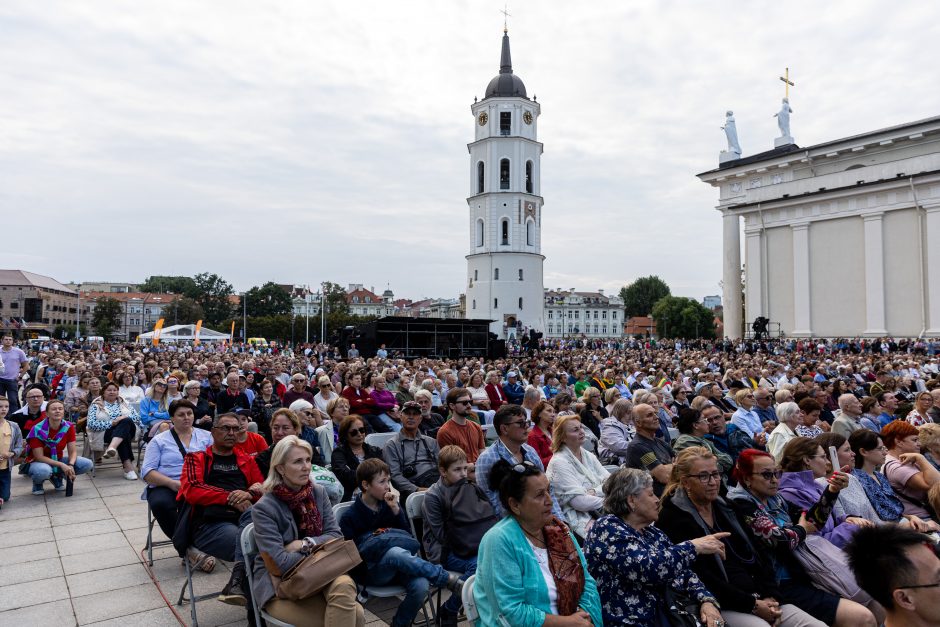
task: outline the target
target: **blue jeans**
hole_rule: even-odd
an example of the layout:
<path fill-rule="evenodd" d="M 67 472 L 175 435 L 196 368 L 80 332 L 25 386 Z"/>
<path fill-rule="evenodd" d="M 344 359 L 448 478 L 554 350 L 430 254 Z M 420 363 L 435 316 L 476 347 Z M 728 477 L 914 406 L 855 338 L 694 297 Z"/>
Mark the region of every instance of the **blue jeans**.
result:
<path fill-rule="evenodd" d="M 11 482 L 11 468 L 0 470 L 0 499 L 2 499 L 4 503 L 10 500 Z M 8 466 L 13 466 L 12 460 L 8 462 Z"/>
<path fill-rule="evenodd" d="M 386 414 L 381 412 L 377 417 L 391 432 L 398 432 L 402 429 L 401 424 L 395 421 Z"/>
<path fill-rule="evenodd" d="M 28 473 L 33 482 L 33 487 L 41 489 L 45 480 L 51 480 L 54 485 L 61 485 L 63 476 L 58 468 L 54 468 L 48 464 L 34 461 L 30 463 Z M 75 474 L 80 475 L 90 471 L 93 466 L 93 462 L 89 459 L 82 457 L 77 457 L 74 467 Z"/>
<path fill-rule="evenodd" d="M 477 567 L 477 556 L 466 558 L 462 558 L 448 553 L 442 565 L 449 571 L 463 573 L 462 579 L 465 579 L 476 573 Z M 458 613 L 462 605 L 461 596 L 453 593 L 450 598 L 441 606 L 454 613 Z"/>
<path fill-rule="evenodd" d="M 442 566 L 433 564 L 413 555 L 402 547 L 391 547 L 369 572 L 368 583 L 375 586 L 390 585 L 403 585 L 406 589 L 406 595 L 393 618 L 392 627 L 399 627 L 411 625 L 426 599 L 430 585 L 443 586 L 448 582 L 449 573 Z"/>
<path fill-rule="evenodd" d="M 18 396 L 18 383 L 16 378 L 10 379 L 4 378 L 0 378 L 0 394 L 5 394 L 9 401 L 9 415 L 17 411 L 20 407 Z"/>

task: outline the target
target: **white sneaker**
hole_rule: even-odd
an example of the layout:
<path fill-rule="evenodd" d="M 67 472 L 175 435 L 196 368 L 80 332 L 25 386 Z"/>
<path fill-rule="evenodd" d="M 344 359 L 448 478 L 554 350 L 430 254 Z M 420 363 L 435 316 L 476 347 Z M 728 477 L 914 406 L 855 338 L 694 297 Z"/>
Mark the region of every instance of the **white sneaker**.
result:
<path fill-rule="evenodd" d="M 134 470 L 127 472 L 123 475 L 126 480 L 137 480 L 138 476 Z"/>
<path fill-rule="evenodd" d="M 110 459 L 116 456 L 117 452 L 116 449 L 112 448 L 107 448 L 109 449 L 106 449 L 102 456 L 103 459 Z"/>

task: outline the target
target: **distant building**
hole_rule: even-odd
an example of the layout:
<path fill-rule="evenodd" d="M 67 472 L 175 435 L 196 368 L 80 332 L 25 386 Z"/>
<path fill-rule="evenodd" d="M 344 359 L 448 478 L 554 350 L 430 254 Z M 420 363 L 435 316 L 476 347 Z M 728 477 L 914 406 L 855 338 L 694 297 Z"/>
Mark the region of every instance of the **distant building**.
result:
<path fill-rule="evenodd" d="M 65 286 L 75 291 L 102 292 L 121 293 L 136 292 L 139 288 L 138 284 L 123 282 L 109 282 L 88 281 L 79 283 L 71 282 Z"/>
<path fill-rule="evenodd" d="M 57 325 L 75 325 L 77 316 L 78 296 L 76 291 L 49 277 L 21 270 L 0 270 L 0 329 L 11 331 L 17 335 L 31 333 L 50 335 Z"/>
<path fill-rule="evenodd" d="M 394 294 L 390 289 L 385 290 L 381 296 L 377 295 L 373 288 L 368 290 L 364 288 L 362 284 L 349 284 L 346 299 L 351 314 L 363 316 L 380 317 L 395 315 Z"/>
<path fill-rule="evenodd" d="M 81 295 L 82 304 L 88 306 L 87 319 L 83 313 L 82 328 L 82 335 L 90 335 L 89 325 L 94 312 L 97 299 L 103 297 L 111 298 L 121 303 L 122 311 L 119 327 L 112 331 L 112 337 L 128 340 L 133 340 L 142 333 L 152 331 L 157 321 L 161 318 L 165 318 L 169 311 L 169 306 L 180 296 L 175 294 L 157 294 L 141 292 L 127 292 L 83 291 Z M 180 322 L 187 323 L 194 321 L 178 321 L 171 318 L 165 320 L 166 327 Z"/>
<path fill-rule="evenodd" d="M 633 337 L 639 336 L 642 337 L 651 337 L 657 335 L 655 321 L 649 316 L 634 316 L 627 320 L 624 331 L 626 336 Z"/>
<path fill-rule="evenodd" d="M 624 329 L 624 307 L 622 299 L 617 296 L 607 296 L 600 290 L 593 292 L 579 292 L 572 289 L 567 291 L 559 290 L 545 290 L 544 295 L 545 327 L 544 338 L 583 337 L 622 337 Z"/>
<path fill-rule="evenodd" d="M 703 299 L 703 306 L 709 309 L 714 310 L 721 306 L 721 297 L 716 295 L 712 296 L 705 296 Z"/>

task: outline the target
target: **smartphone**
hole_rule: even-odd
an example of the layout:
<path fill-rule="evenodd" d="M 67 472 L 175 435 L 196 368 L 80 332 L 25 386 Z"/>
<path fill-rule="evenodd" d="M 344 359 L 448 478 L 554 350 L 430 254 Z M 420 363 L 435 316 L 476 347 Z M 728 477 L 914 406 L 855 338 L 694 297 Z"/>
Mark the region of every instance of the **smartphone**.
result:
<path fill-rule="evenodd" d="M 840 471 L 841 469 L 839 462 L 837 450 L 834 446 L 830 446 L 828 450 L 831 463 L 833 468 L 833 472 Z"/>

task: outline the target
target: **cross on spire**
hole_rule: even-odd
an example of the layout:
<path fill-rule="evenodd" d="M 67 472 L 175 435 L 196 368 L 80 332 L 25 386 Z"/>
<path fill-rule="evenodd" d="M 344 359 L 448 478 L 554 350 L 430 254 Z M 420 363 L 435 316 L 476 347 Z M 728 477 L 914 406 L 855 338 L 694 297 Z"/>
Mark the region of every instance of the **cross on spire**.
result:
<path fill-rule="evenodd" d="M 508 11 L 508 4 L 504 5 L 504 9 L 500 11 L 504 16 L 504 33 L 508 33 L 508 17 L 512 16 Z"/>
<path fill-rule="evenodd" d="M 785 83 L 785 96 L 788 100 L 789 92 L 789 86 L 795 86 L 795 83 L 789 80 L 789 71 L 788 66 L 785 70 L 785 75 L 778 78 Z"/>

